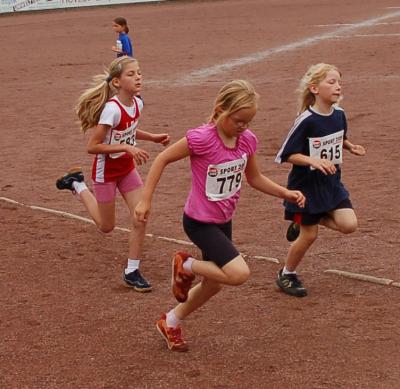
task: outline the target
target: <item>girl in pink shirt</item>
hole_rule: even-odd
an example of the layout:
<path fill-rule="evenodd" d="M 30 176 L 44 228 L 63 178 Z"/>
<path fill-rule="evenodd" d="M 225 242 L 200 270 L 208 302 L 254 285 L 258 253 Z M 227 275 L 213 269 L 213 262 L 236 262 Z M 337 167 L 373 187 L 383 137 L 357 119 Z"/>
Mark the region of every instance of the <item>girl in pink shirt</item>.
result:
<path fill-rule="evenodd" d="M 183 223 L 184 229 L 188 236 L 202 252 L 203 260 L 197 260 L 186 253 L 178 252 L 173 258 L 172 290 L 174 295 L 180 304 L 161 317 L 157 324 L 157 328 L 171 351 L 185 351 L 189 348 L 182 337 L 181 321 L 220 291 L 223 285 L 241 285 L 248 279 L 250 272 L 247 264 L 232 242 L 232 219 L 240 194 L 242 182 L 245 174 L 248 183 L 257 190 L 304 206 L 305 199 L 301 192 L 288 190 L 261 174 L 256 157 L 257 137 L 247 128 L 256 113 L 258 96 L 251 84 L 242 80 L 236 80 L 227 84 L 219 91 L 209 123 L 188 131 L 186 136 L 157 156 L 148 174 L 141 198 L 134 212 L 139 221 L 146 222 L 149 215 L 153 193 L 166 165 L 186 157 L 190 157 L 192 174 L 192 186 L 184 208 Z M 196 275 L 202 277 L 202 281 L 191 289 L 191 285 Z"/>

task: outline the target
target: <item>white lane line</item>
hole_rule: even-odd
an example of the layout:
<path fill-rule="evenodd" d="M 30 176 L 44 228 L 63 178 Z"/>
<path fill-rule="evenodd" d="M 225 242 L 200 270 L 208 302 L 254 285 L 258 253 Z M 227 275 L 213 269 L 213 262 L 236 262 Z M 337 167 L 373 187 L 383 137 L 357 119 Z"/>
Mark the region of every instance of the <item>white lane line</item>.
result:
<path fill-rule="evenodd" d="M 258 259 L 266 261 L 273 263 L 279 264 L 280 263 L 278 259 L 277 258 L 269 257 L 260 256 L 256 255 L 258 256 L 253 256 L 254 259 Z"/>
<path fill-rule="evenodd" d="M 334 274 L 348 278 L 378 284 L 389 286 L 391 286 L 400 287 L 400 283 L 393 281 L 395 280 L 389 279 L 376 277 L 362 274 L 343 271 L 335 269 L 329 269 L 324 272 L 326 273 L 333 274 Z"/>
<path fill-rule="evenodd" d="M 31 209 L 64 217 L 77 220 L 94 225 L 95 223 L 91 219 L 84 217 L 79 216 L 71 213 L 48 208 L 32 205 L 28 205 L 14 200 L 6 197 L 0 197 L 0 201 L 2 201 Z M 164 241 L 171 242 L 182 245 L 190 246 L 194 246 L 193 242 L 168 237 L 160 236 L 156 236 L 152 234 L 147 233 L 146 236 L 149 237 L 159 239 Z M 275 263 L 279 263 L 279 260 L 275 258 L 260 256 L 253 256 L 244 254 L 242 255 L 250 257 L 256 259 L 261 259 L 266 261 Z M 114 229 L 118 231 L 128 232 L 132 231 L 130 229 L 117 226 Z"/>
<path fill-rule="evenodd" d="M 14 200 L 9 198 L 4 197 L 0 197 L 0 201 L 8 202 L 9 203 L 39 211 L 57 215 L 64 217 L 81 221 L 94 225 L 95 223 L 91 219 L 83 217 L 70 213 L 53 209 L 32 205 L 28 205 Z M 170 238 L 159 236 L 155 236 L 152 234 L 146 234 L 147 237 L 150 237 L 173 242 L 180 244 L 193 245 L 193 243 L 177 239 Z M 116 226 L 114 230 L 126 232 L 130 232 L 131 230 L 127 228 Z"/>
<path fill-rule="evenodd" d="M 346 38 L 346 39 L 351 38 L 364 38 L 383 37 L 399 37 L 400 35 L 400 33 L 390 33 L 386 34 L 364 34 L 346 35 L 337 35 L 332 37 L 332 39 L 339 38 L 341 39 Z"/>
<path fill-rule="evenodd" d="M 396 282 L 391 279 L 381 278 L 334 269 L 327 269 L 325 273 L 337 275 L 352 279 L 378 284 L 400 288 L 400 282 Z M 90 219 L 70 213 L 56 210 L 39 206 L 25 204 L 6 197 L 0 197 L 0 201 L 2 201 L 24 207 L 39 211 L 57 215 L 64 217 L 81 221 L 91 224 L 96 224 Z M 195 245 L 191 242 L 183 240 L 160 236 L 156 236 L 152 234 L 146 234 L 146 236 L 182 245 L 193 246 Z M 254 255 L 250 255 L 242 254 L 243 256 L 259 260 L 262 260 L 276 264 L 281 263 L 277 258 Z M 130 232 L 130 229 L 116 226 L 115 230 L 126 232 Z"/>
<path fill-rule="evenodd" d="M 223 63 L 200 69 L 193 71 L 179 79 L 167 82 L 170 84 L 182 86 L 186 86 L 200 83 L 205 79 L 233 69 L 242 66 L 262 61 L 268 57 L 275 54 L 284 53 L 300 48 L 309 46 L 322 41 L 333 38 L 335 35 L 351 32 L 363 28 L 374 26 L 378 23 L 388 19 L 400 16 L 400 11 L 396 11 L 385 15 L 369 19 L 350 25 L 346 25 L 339 28 L 334 31 L 318 35 L 280 46 L 255 53 Z M 166 82 L 157 81 L 157 83 L 162 84 Z"/>
<path fill-rule="evenodd" d="M 355 24 L 353 23 L 338 23 L 336 24 L 322 24 L 312 25 L 315 27 L 329 27 L 346 26 L 352 26 Z M 400 22 L 379 22 L 381 23 L 376 23 L 375 26 L 384 25 L 396 25 L 400 24 Z"/>

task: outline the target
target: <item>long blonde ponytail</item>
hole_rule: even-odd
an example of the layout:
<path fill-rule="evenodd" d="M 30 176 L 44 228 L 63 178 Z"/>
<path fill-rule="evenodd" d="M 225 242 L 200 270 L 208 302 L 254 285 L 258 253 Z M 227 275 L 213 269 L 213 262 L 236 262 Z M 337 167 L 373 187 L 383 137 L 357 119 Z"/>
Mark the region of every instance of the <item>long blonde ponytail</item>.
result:
<path fill-rule="evenodd" d="M 105 69 L 104 73 L 94 76 L 93 79 L 92 86 L 83 92 L 78 99 L 75 107 L 75 111 L 81 123 L 81 129 L 84 133 L 89 129 L 97 125 L 102 111 L 106 103 L 112 96 L 116 94 L 116 90 L 112 85 L 112 79 L 116 77 L 120 77 L 126 64 L 133 62 L 137 62 L 136 59 L 127 56 L 123 56 L 114 60 L 107 69 Z"/>

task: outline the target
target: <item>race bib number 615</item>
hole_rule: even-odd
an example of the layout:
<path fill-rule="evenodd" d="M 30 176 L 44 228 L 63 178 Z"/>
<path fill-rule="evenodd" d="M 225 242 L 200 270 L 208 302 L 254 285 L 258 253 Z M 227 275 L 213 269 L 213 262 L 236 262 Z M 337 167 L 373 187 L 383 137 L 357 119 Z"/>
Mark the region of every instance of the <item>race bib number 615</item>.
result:
<path fill-rule="evenodd" d="M 344 129 L 333 134 L 328 135 L 324 137 L 316 138 L 309 138 L 309 144 L 310 156 L 311 158 L 324 159 L 330 160 L 333 164 L 341 164 L 342 162 L 343 141 L 344 135 Z M 314 170 L 313 168 L 310 169 Z"/>
<path fill-rule="evenodd" d="M 218 201 L 226 199 L 232 196 L 240 190 L 243 177 L 247 162 L 247 156 L 243 155 L 241 159 L 231 161 L 216 165 L 209 165 L 207 170 L 206 187 L 206 192 L 207 198 L 211 201 Z"/>

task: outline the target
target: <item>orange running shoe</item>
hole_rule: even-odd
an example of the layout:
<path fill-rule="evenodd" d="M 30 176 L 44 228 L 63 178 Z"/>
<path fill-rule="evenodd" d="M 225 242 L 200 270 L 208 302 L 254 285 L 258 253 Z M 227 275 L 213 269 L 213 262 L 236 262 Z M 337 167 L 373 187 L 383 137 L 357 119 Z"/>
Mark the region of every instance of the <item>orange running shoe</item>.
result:
<path fill-rule="evenodd" d="M 156 324 L 157 329 L 166 342 L 168 347 L 171 351 L 184 352 L 188 350 L 187 343 L 183 340 L 182 335 L 182 330 L 180 325 L 175 328 L 167 326 L 166 321 L 166 314 L 164 313 L 161 317 Z"/>
<path fill-rule="evenodd" d="M 191 255 L 183 252 L 179 252 L 174 255 L 172 262 L 172 278 L 171 282 L 172 288 L 173 293 L 178 302 L 182 303 L 186 301 L 188 297 L 188 293 L 191 287 L 192 283 L 195 278 L 194 274 L 191 274 L 183 268 L 183 264 L 187 259 Z"/>

